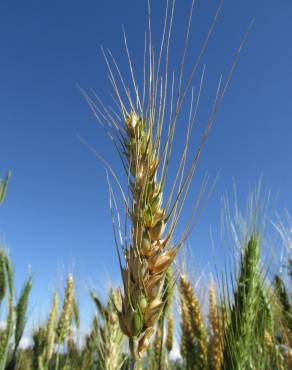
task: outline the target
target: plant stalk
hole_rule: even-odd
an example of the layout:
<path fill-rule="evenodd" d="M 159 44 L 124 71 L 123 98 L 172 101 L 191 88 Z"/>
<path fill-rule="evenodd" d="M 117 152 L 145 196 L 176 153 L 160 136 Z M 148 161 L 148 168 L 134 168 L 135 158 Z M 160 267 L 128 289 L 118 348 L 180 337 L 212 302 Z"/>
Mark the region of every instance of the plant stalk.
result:
<path fill-rule="evenodd" d="M 131 361 L 131 370 L 141 370 L 143 369 L 142 365 L 142 361 L 139 355 L 138 354 L 137 348 L 137 344 L 135 340 L 131 337 L 130 339 L 129 337 L 129 345 L 132 358 Z"/>

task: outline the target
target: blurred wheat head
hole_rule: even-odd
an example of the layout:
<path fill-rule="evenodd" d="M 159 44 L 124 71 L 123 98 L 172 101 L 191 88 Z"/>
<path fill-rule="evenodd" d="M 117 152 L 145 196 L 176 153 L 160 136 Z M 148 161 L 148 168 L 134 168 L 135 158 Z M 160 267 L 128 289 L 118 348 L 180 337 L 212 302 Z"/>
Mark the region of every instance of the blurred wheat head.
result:
<path fill-rule="evenodd" d="M 4 200 L 8 183 L 11 175 L 11 171 L 10 170 L 4 179 L 1 179 L 0 177 L 0 206 L 4 201 Z"/>
<path fill-rule="evenodd" d="M 97 352 L 97 358 L 98 368 L 102 369 L 113 370 L 120 369 L 123 365 L 125 358 L 123 351 L 124 349 L 123 343 L 125 338 L 120 328 L 116 307 L 120 307 L 121 304 L 119 292 L 115 289 L 111 289 L 108 296 L 108 301 L 106 305 L 102 303 L 96 294 L 92 291 L 91 295 L 96 305 L 98 315 L 95 316 L 98 323 L 95 328 L 95 345 Z"/>

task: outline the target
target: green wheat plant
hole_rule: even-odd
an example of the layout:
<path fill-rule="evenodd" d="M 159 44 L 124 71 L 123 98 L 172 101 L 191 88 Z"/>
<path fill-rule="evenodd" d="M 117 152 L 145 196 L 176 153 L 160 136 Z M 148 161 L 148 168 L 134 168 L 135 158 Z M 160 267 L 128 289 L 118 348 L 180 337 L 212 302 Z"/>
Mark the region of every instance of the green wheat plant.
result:
<path fill-rule="evenodd" d="M 0 266 L 1 270 L 0 274 L 1 278 L 0 285 L 1 283 L 1 295 L 2 301 L 7 294 L 7 306 L 6 327 L 1 333 L 0 340 L 0 370 L 4 370 L 7 360 L 9 351 L 9 347 L 10 341 L 13 335 L 14 317 L 15 319 L 14 310 L 14 280 L 13 271 L 10 260 L 4 250 L 0 249 Z"/>
<path fill-rule="evenodd" d="M 15 314 L 14 337 L 14 342 L 12 352 L 10 355 L 10 358 L 5 368 L 7 370 L 14 369 L 16 365 L 17 361 L 18 351 L 21 339 L 23 335 L 26 323 L 27 317 L 27 311 L 29 300 L 30 293 L 32 288 L 32 277 L 29 277 L 23 288 L 15 307 Z"/>
<path fill-rule="evenodd" d="M 13 334 L 14 316 L 14 279 L 12 266 L 7 254 L 2 247 L 0 250 L 0 306 L 2 312 L 3 302 L 7 294 L 7 314 L 5 322 L 6 322 L 6 328 L 0 332 L 0 370 L 4 370 L 6 363 L 8 355 L 9 347 L 9 342 Z M 0 179 L 0 205 L 3 203 L 5 196 L 10 175 L 10 171 L 4 180 Z"/>
<path fill-rule="evenodd" d="M 224 349 L 222 369 L 268 369 L 273 368 L 282 369 L 284 365 L 275 340 L 275 312 L 272 308 L 269 283 L 265 280 L 266 272 L 261 265 L 261 255 L 265 222 L 264 202 L 260 200 L 260 185 L 255 192 L 250 195 L 248 203 L 248 212 L 244 218 L 237 209 L 237 220 L 241 220 L 242 236 L 236 234 L 234 222 L 232 223 L 233 235 L 239 248 L 239 266 L 231 274 L 230 281 L 226 275 L 221 287 L 224 292 L 226 312 L 223 316 Z"/>
<path fill-rule="evenodd" d="M 14 369 L 16 365 L 19 345 L 24 332 L 26 320 L 28 302 L 30 293 L 32 286 L 32 278 L 29 276 L 17 302 L 15 304 L 14 274 L 12 264 L 9 257 L 4 248 L 0 248 L 0 311 L 2 314 L 3 304 L 6 299 L 6 309 L 5 328 L 0 333 L 0 369 L 5 370 Z M 6 193 L 11 172 L 9 171 L 4 180 L 0 179 L 0 205 L 3 203 Z"/>
<path fill-rule="evenodd" d="M 108 296 L 108 301 L 106 305 L 103 305 L 101 301 L 93 291 L 91 294 L 92 298 L 96 305 L 99 314 L 96 317 L 96 325 L 94 325 L 94 332 L 89 335 L 94 335 L 95 350 L 97 367 L 101 370 L 117 370 L 121 369 L 125 360 L 125 354 L 124 341 L 125 337 L 120 328 L 119 323 L 118 316 L 116 308 L 121 306 L 120 296 L 117 290 L 111 289 Z"/>
<path fill-rule="evenodd" d="M 226 330 L 225 337 L 224 360 L 224 368 L 230 368 L 247 369 L 253 367 L 252 358 L 252 352 L 254 348 L 256 338 L 255 334 L 255 330 L 257 323 L 257 313 L 259 312 L 258 289 L 259 279 L 258 275 L 259 271 L 258 266 L 260 249 L 260 240 L 257 234 L 253 233 L 245 246 L 240 266 L 240 271 L 236 286 L 236 290 L 234 293 L 234 302 L 230 308 L 230 322 Z"/>

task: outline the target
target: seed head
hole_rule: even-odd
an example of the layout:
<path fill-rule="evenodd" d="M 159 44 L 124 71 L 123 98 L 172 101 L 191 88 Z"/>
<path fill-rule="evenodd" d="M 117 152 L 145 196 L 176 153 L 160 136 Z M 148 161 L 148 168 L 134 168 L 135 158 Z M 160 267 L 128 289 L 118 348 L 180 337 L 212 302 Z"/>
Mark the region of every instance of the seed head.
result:
<path fill-rule="evenodd" d="M 46 334 L 47 348 L 45 356 L 47 362 L 48 361 L 49 362 L 52 356 L 54 350 L 55 338 L 55 330 L 58 311 L 59 301 L 59 297 L 57 293 L 55 291 L 53 298 L 53 302 L 47 325 Z"/>
<path fill-rule="evenodd" d="M 74 284 L 73 275 L 69 274 L 65 291 L 65 295 L 61 315 L 58 323 L 56 332 L 57 340 L 58 343 L 62 343 L 65 339 L 67 335 L 69 328 L 71 324 L 73 308 L 74 292 Z"/>
<path fill-rule="evenodd" d="M 216 303 L 216 298 L 215 289 L 211 286 L 209 294 L 209 320 L 211 327 L 211 336 L 209 342 L 209 363 L 213 370 L 220 370 L 222 365 L 223 357 L 223 335 L 222 324 L 218 313 L 218 309 Z"/>

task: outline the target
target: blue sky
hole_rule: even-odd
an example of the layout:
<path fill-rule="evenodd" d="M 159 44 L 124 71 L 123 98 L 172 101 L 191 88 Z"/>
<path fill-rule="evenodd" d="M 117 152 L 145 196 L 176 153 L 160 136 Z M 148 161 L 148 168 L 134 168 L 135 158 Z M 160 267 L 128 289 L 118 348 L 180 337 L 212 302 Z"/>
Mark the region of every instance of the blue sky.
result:
<path fill-rule="evenodd" d="M 104 168 L 78 139 L 78 134 L 113 164 L 120 175 L 117 156 L 78 90 L 77 83 L 86 89 L 94 88 L 102 98 L 108 99 L 110 89 L 100 45 L 110 48 L 118 60 L 122 72 L 128 69 L 122 36 L 122 24 L 126 28 L 129 46 L 135 66 L 142 68 L 143 40 L 146 23 L 146 1 L 118 0 L 58 1 L 42 2 L 29 0 L 25 2 L 0 1 L 0 173 L 3 177 L 9 168 L 13 173 L 5 204 L 0 211 L 0 237 L 9 249 L 15 266 L 17 285 L 19 289 L 30 265 L 35 278 L 31 310 L 37 315 L 46 308 L 49 292 L 60 287 L 68 271 L 73 270 L 76 276 L 79 295 L 89 286 L 96 286 L 101 292 L 109 279 L 117 281 L 119 276 L 108 207 L 108 196 Z M 207 207 L 189 241 L 195 268 L 213 264 L 221 253 L 220 240 L 216 236 L 220 223 L 221 197 L 224 192 L 231 192 L 234 178 L 240 203 L 246 198 L 249 189 L 262 175 L 264 186 L 272 192 L 272 210 L 292 209 L 291 191 L 292 123 L 291 119 L 292 53 L 292 4 L 289 0 L 271 1 L 254 0 L 238 1 L 226 0 L 208 49 L 202 61 L 206 66 L 206 77 L 200 113 L 202 127 L 220 74 L 226 75 L 234 54 L 252 18 L 256 19 L 202 157 L 194 184 L 195 190 L 206 171 L 213 180 L 219 173 L 216 185 Z M 199 1 L 195 11 L 190 50 L 196 53 L 218 5 L 218 0 Z M 171 57 L 175 58 L 181 50 L 189 1 L 177 1 L 174 30 L 175 40 L 172 46 Z M 158 44 L 165 1 L 152 1 L 154 43 Z M 215 230 L 215 252 L 211 250 L 210 227 Z M 182 144 L 183 136 L 179 129 L 177 139 Z"/>

